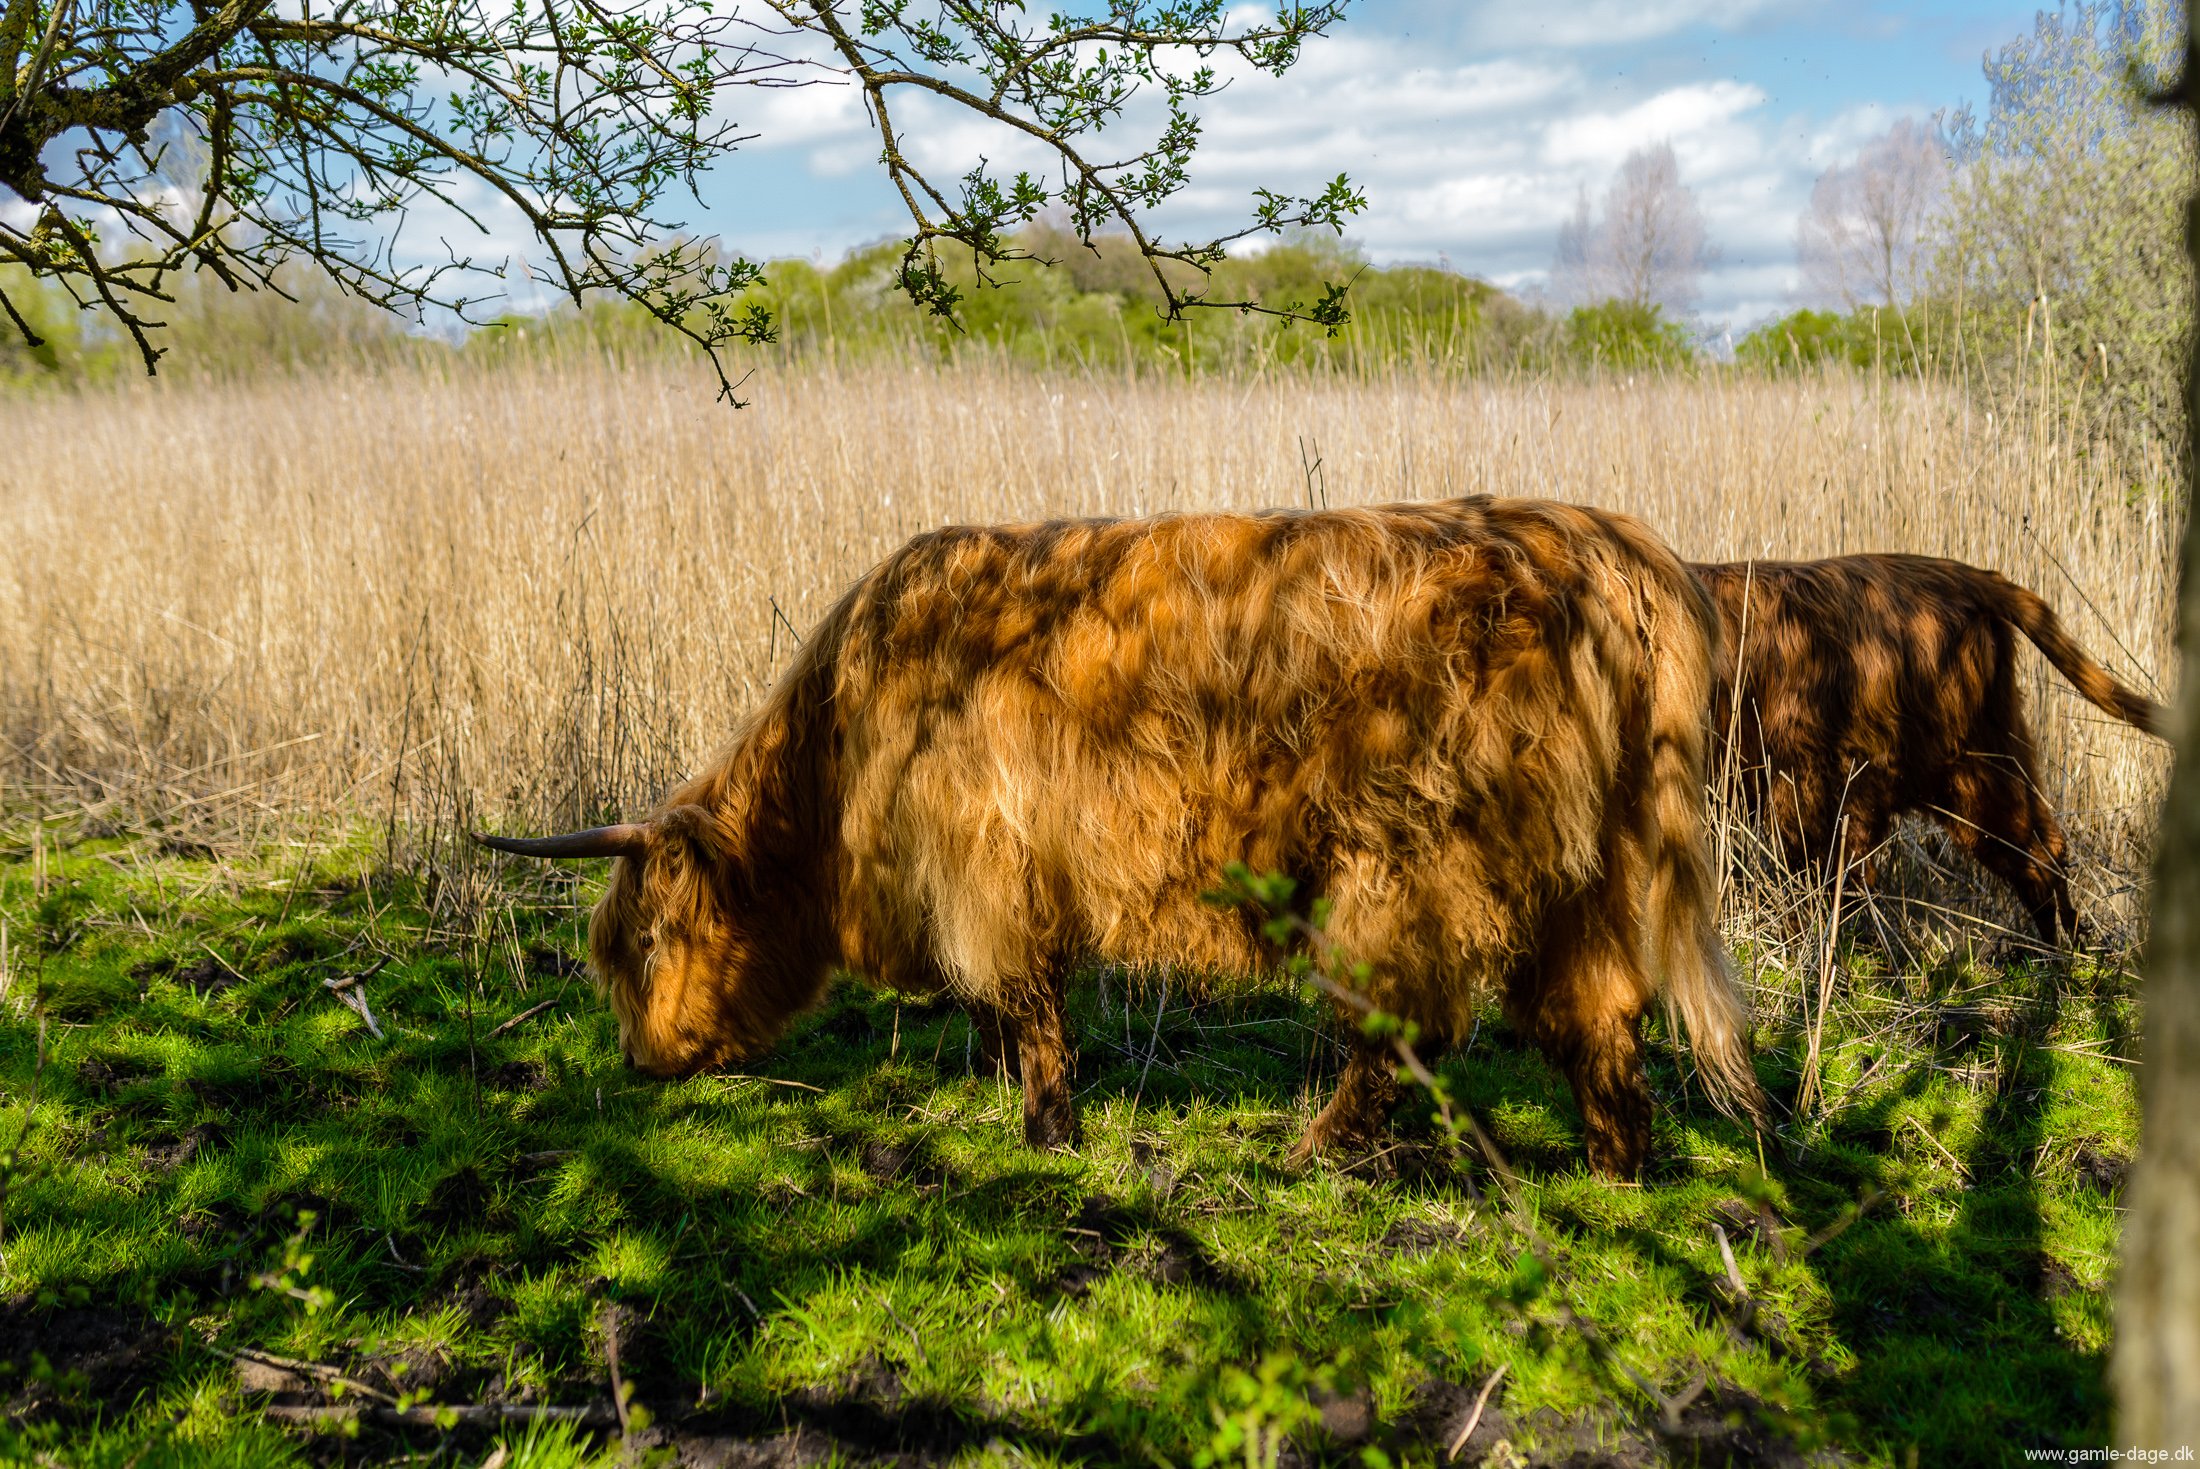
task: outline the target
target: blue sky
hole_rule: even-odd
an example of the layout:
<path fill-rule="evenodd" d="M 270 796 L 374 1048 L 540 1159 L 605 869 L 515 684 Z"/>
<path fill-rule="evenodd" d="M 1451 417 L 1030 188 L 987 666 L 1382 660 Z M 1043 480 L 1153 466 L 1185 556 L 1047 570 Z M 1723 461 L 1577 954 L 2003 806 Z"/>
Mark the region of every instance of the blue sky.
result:
<path fill-rule="evenodd" d="M 1815 177 L 1895 121 L 1984 98 L 1981 53 L 2030 29 L 2036 4 L 1954 0 L 1912 6 L 1877 0 L 1828 5 L 1779 0 L 1592 0 L 1585 4 L 1460 3 L 1456 0 L 1357 0 L 1347 21 L 1284 79 L 1247 78 L 1207 105 L 1208 143 L 1174 220 L 1188 232 L 1222 229 L 1243 215 L 1253 185 L 1310 190 L 1341 169 L 1366 188 L 1370 207 L 1350 232 L 1375 260 L 1439 260 L 1511 288 L 1534 291 L 1548 269 L 1558 226 L 1582 187 L 1598 198 L 1625 153 L 1648 142 L 1672 141 L 1721 257 L 1706 279 L 1699 314 L 1706 328 L 1744 327 L 1795 304 L 1794 226 Z M 844 87 L 736 98 L 730 114 L 761 135 L 710 175 L 692 223 L 753 254 L 833 259 L 850 247 L 896 234 L 906 222 L 873 165 L 877 144 Z M 913 105 L 903 123 L 921 160 L 951 169 L 980 150 L 999 160 L 1012 152 L 980 129 Z"/>

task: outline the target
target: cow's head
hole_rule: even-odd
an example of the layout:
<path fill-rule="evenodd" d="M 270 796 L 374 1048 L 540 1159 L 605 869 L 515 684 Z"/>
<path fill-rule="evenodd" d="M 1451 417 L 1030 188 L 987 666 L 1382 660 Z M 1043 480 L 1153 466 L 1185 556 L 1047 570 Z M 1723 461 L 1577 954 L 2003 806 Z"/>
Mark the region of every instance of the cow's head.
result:
<path fill-rule="evenodd" d="M 757 892 L 717 818 L 701 805 L 678 805 L 652 820 L 541 838 L 477 837 L 484 845 L 514 854 L 547 858 L 616 858 L 610 880 L 591 917 L 589 938 L 593 973 L 618 1018 L 621 1050 L 630 1064 L 653 1077 L 682 1077 L 769 1047 L 794 1008 L 780 997 L 790 978 L 763 948 Z"/>

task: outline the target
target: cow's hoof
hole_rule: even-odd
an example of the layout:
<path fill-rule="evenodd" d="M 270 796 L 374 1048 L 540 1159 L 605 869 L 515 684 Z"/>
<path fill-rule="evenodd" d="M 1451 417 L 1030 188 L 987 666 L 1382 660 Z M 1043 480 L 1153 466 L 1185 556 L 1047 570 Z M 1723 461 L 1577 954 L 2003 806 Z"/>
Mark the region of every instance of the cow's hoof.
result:
<path fill-rule="evenodd" d="M 1354 1158 L 1370 1150 L 1370 1140 L 1354 1132 L 1338 1132 L 1322 1129 L 1317 1121 L 1285 1157 L 1284 1166 L 1291 1171 L 1308 1171 L 1324 1164 L 1333 1164 Z"/>
<path fill-rule="evenodd" d="M 1625 1184 L 1637 1182 L 1648 1151 L 1647 1141 L 1619 1140 L 1605 1140 L 1592 1138 L 1585 1151 L 1591 1172 L 1604 1181 Z"/>
<path fill-rule="evenodd" d="M 1026 1146 L 1040 1151 L 1074 1150 L 1081 1142 L 1081 1129 L 1074 1111 L 1066 1108 L 1056 1111 L 1026 1114 L 1024 1135 Z"/>

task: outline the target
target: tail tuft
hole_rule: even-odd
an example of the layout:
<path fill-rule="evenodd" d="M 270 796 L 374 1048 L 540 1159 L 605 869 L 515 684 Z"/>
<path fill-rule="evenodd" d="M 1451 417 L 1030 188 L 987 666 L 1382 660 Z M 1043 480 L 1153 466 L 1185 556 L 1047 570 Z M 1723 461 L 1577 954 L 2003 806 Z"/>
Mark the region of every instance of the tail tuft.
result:
<path fill-rule="evenodd" d="M 2168 739 L 2168 713 L 2164 707 L 2120 682 L 2067 635 L 2054 611 L 2036 594 L 1994 572 L 1980 572 L 1997 614 L 2021 631 L 2082 696 L 2105 712 L 2141 730 Z"/>

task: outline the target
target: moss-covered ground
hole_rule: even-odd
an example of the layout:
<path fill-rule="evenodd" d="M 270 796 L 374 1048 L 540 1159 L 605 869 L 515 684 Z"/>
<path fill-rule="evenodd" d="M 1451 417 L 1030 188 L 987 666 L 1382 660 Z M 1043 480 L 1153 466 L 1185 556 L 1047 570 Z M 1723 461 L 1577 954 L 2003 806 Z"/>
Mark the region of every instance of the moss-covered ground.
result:
<path fill-rule="evenodd" d="M 1199 1000 L 1157 980 L 1088 974 L 1075 994 L 1084 1143 L 1073 1155 L 1026 1151 L 1014 1092 L 984 1067 L 960 1012 L 846 986 L 748 1073 L 663 1085 L 629 1074 L 578 962 L 588 887 L 484 868 L 460 880 L 389 876 L 374 860 L 378 834 L 218 855 L 148 836 L 18 841 L 0 867 L 7 993 L 0 1005 L 0 1460 L 78 1465 L 496 1462 L 1231 1464 L 1441 1462 L 1495 1376 L 1460 1462 L 2011 1463 L 2028 1447 L 2100 1443 L 2121 1171 L 2135 1138 L 2132 980 L 2114 965 L 2069 960 L 1893 973 L 1867 947 L 1850 956 L 1825 1023 L 1825 1111 L 1762 1140 L 1706 1110 L 1661 1040 L 1655 1162 L 1638 1188 L 1588 1177 L 1567 1088 L 1494 1014 L 1441 1071 L 1519 1170 L 1515 1203 L 1410 1100 L 1385 1151 L 1347 1166 L 1292 1172 L 1284 1160 L 1333 1066 L 1321 1011 L 1284 992 Z M 1806 1048 L 1802 1015 L 1768 1006 L 1758 1065 L 1772 1093 L 1793 1102 Z"/>

